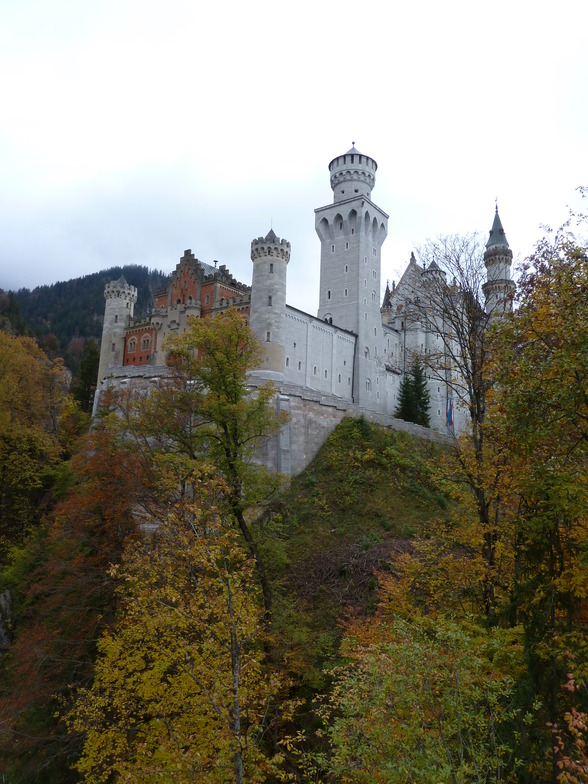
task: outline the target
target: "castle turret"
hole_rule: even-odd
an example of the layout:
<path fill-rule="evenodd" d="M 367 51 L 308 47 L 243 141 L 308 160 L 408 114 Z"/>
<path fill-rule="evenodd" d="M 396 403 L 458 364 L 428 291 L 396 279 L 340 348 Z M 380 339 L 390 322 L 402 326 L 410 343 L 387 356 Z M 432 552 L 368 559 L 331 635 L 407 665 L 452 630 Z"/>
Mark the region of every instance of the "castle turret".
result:
<path fill-rule="evenodd" d="M 251 292 L 250 325 L 265 348 L 265 360 L 262 368 L 255 374 L 278 380 L 283 379 L 285 356 L 285 322 L 287 265 L 289 261 L 291 245 L 287 240 L 278 238 L 272 228 L 266 236 L 253 240 L 251 244 L 251 259 L 253 263 L 253 271 Z"/>
<path fill-rule="evenodd" d="M 352 147 L 348 152 L 333 159 L 329 165 L 331 187 L 333 191 L 335 203 L 349 199 L 358 194 L 371 198 L 371 192 L 375 184 L 375 175 L 377 168 L 377 162 L 370 157 L 360 153 L 355 147 L 354 142 Z"/>
<path fill-rule="evenodd" d="M 375 160 L 361 153 L 354 146 L 346 153 L 333 159 L 329 165 L 331 187 L 333 191 L 333 203 L 315 210 L 315 227 L 321 242 L 320 288 L 318 318 L 355 333 L 358 337 L 358 348 L 354 372 L 353 396 L 356 403 L 367 397 L 366 404 L 384 408 L 384 398 L 376 388 L 374 380 L 382 353 L 383 339 L 380 305 L 381 247 L 387 235 L 388 216 L 370 200 L 377 168 Z"/>
<path fill-rule="evenodd" d="M 134 313 L 134 305 L 137 300 L 137 289 L 126 282 L 123 275 L 116 281 L 112 281 L 106 285 L 104 294 L 105 300 L 105 309 L 101 344 L 99 369 L 97 381 L 99 385 L 105 376 L 109 366 L 122 366 L 124 353 L 125 330 Z"/>
<path fill-rule="evenodd" d="M 495 215 L 484 255 L 484 260 L 487 271 L 487 280 L 483 287 L 486 313 L 493 318 L 512 308 L 512 300 L 515 288 L 515 284 L 511 277 L 512 252 L 510 248 L 496 207 Z"/>

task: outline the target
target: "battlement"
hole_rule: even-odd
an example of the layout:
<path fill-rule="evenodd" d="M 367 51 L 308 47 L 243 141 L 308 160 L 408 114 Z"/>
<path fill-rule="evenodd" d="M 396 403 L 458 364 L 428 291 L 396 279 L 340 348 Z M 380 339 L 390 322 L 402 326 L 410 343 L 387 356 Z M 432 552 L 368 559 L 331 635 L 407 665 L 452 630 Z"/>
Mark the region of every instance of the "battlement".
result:
<path fill-rule="evenodd" d="M 375 160 L 361 153 L 353 146 L 348 152 L 333 159 L 329 165 L 331 187 L 334 193 L 335 202 L 347 199 L 360 194 L 369 197 L 375 185 L 375 175 L 377 168 L 377 164 Z"/>
<path fill-rule="evenodd" d="M 265 238 L 261 237 L 253 240 L 251 244 L 251 260 L 254 261 L 259 258 L 266 257 L 281 258 L 288 262 L 290 258 L 291 248 L 291 243 L 284 239 L 277 237 L 272 229 Z"/>
<path fill-rule="evenodd" d="M 136 303 L 137 299 L 137 288 L 127 283 L 123 276 L 118 280 L 106 284 L 105 289 L 104 296 L 106 300 L 111 299 L 122 299 L 120 300 Z"/>

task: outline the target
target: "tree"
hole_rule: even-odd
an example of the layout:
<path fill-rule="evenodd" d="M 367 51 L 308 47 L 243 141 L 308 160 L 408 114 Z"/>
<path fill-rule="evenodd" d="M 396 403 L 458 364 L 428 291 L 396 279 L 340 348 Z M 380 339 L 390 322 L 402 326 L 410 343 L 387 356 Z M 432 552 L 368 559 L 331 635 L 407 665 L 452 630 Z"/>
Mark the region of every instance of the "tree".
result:
<path fill-rule="evenodd" d="M 453 484 L 455 493 L 463 498 L 462 488 L 466 486 L 473 500 L 479 535 L 481 555 L 486 566 L 482 584 L 486 614 L 491 620 L 495 620 L 497 604 L 496 590 L 499 571 L 499 545 L 502 534 L 501 520 L 504 511 L 502 477 L 505 457 L 487 441 L 488 425 L 487 421 L 488 393 L 494 382 L 494 370 L 489 349 L 488 329 L 495 313 L 485 311 L 483 289 L 486 277 L 483 250 L 477 235 L 452 235 L 429 241 L 418 251 L 425 273 L 425 297 L 409 304 L 408 312 L 414 320 L 434 335 L 433 349 L 420 357 L 427 372 L 431 377 L 447 385 L 456 412 L 465 411 L 467 415 L 465 436 L 454 439 L 452 458 L 445 472 L 445 488 Z"/>
<path fill-rule="evenodd" d="M 429 412 L 430 404 L 430 397 L 426 377 L 421 362 L 416 358 L 411 367 L 409 375 L 403 376 L 399 393 L 399 404 L 395 412 L 395 416 L 409 422 L 415 423 L 426 427 L 430 426 Z"/>
<path fill-rule="evenodd" d="M 61 407 L 66 396 L 66 381 L 61 361 L 50 362 L 32 338 L 12 336 L 0 331 L 0 536 L 22 540 L 26 529 L 35 519 L 41 495 L 48 486 L 52 469 L 57 465 L 61 452 L 59 440 L 59 419 Z"/>
<path fill-rule="evenodd" d="M 275 415 L 272 405 L 275 390 L 272 384 L 264 384 L 251 391 L 248 386 L 248 372 L 258 366 L 263 356 L 263 347 L 235 308 L 212 319 L 190 319 L 187 331 L 170 339 L 167 344 L 169 373 L 149 395 L 122 395 L 119 399 L 119 415 L 128 436 L 135 439 L 138 448 L 150 461 L 158 451 L 175 455 L 179 472 L 191 472 L 191 462 L 204 459 L 215 464 L 226 482 L 231 513 L 255 561 L 267 612 L 271 610 L 271 592 L 264 566 L 246 512 L 271 495 L 280 483 L 255 461 L 255 451 L 258 445 L 280 427 L 282 420 Z"/>
<path fill-rule="evenodd" d="M 84 449 L 72 459 L 71 471 L 63 476 L 61 492 L 63 497 L 43 527 L 39 527 L 20 548 L 13 548 L 11 561 L 1 574 L 1 586 L 12 593 L 11 645 L 0 660 L 0 767 L 13 784 L 64 784 L 78 780 L 69 767 L 81 752 L 80 736 L 68 734 L 63 717 L 70 709 L 77 688 L 87 685 L 92 676 L 96 642 L 104 625 L 112 623 L 114 614 L 113 581 L 107 570 L 119 562 L 125 539 L 134 533 L 138 515 L 150 497 L 150 475 L 144 474 L 131 445 L 115 438 L 112 432 L 99 428 L 90 435 Z"/>
<path fill-rule="evenodd" d="M 431 616 L 419 610 L 402 567 L 394 574 L 381 575 L 378 612 L 372 618 L 347 622 L 342 647 L 345 662 L 334 671 L 334 687 L 322 710 L 329 750 L 316 760 L 337 780 L 345 784 L 389 784 L 453 782 L 457 784 L 517 781 L 515 724 L 521 717 L 514 704 L 514 677 L 522 665 L 516 632 L 494 629 L 491 634 L 471 620 L 459 622 L 439 612 Z"/>
<path fill-rule="evenodd" d="M 82 411 L 87 413 L 91 413 L 93 405 L 94 394 L 96 387 L 100 356 L 98 348 L 94 340 L 90 339 L 85 342 L 83 352 L 80 361 L 78 370 L 72 382 L 70 389 L 72 395 L 80 404 Z"/>
<path fill-rule="evenodd" d="M 499 325 L 494 341 L 497 386 L 494 392 L 492 416 L 496 437 L 500 438 L 515 472 L 515 489 L 518 500 L 515 528 L 515 568 L 511 599 L 511 615 L 524 625 L 529 687 L 543 702 L 545 720 L 558 729 L 558 746 L 572 746 L 579 725 L 575 719 L 588 711 L 588 648 L 588 566 L 586 562 L 588 487 L 586 468 L 588 461 L 588 252 L 586 244 L 576 238 L 568 225 L 541 240 L 522 271 L 518 289 L 519 308 Z M 553 780 L 559 762 L 557 752 L 553 756 Z"/>
<path fill-rule="evenodd" d="M 144 783 L 166 781 L 261 782 L 278 768 L 282 758 L 264 750 L 264 735 L 268 730 L 271 701 L 279 686 L 278 678 L 265 668 L 261 635 L 264 615 L 255 574 L 255 562 L 243 547 L 236 529 L 227 520 L 231 513 L 230 490 L 213 467 L 199 467 L 185 480 L 183 492 L 178 494 L 174 471 L 164 492 L 159 517 L 151 534 L 131 543 L 116 573 L 120 608 L 116 627 L 101 638 L 93 687 L 83 692 L 70 719 L 71 727 L 86 734 L 83 753 L 76 766 L 87 784 L 115 780 Z"/>

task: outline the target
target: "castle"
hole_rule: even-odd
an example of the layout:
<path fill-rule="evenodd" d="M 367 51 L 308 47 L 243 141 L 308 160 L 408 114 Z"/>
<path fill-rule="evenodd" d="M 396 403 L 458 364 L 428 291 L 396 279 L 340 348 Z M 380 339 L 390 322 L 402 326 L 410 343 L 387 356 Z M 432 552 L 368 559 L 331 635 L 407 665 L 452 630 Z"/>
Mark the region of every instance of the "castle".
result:
<path fill-rule="evenodd" d="M 271 379 L 276 385 L 275 409 L 289 412 L 289 424 L 267 444 L 262 459 L 270 468 L 292 475 L 305 467 L 343 415 L 364 416 L 399 429 L 426 430 L 394 419 L 402 379 L 409 366 L 407 358 L 439 349 L 440 336 L 421 319 L 408 319 L 408 304 L 426 293 L 428 280 L 444 274 L 435 263 L 423 270 L 413 256 L 397 286 L 387 289 L 381 304 L 381 249 L 388 232 L 388 215 L 371 200 L 378 164 L 354 147 L 329 163 L 333 202 L 315 210 L 315 227 L 321 243 L 319 310 L 316 317 L 287 305 L 287 270 L 291 254 L 291 244 L 272 232 L 251 241 L 252 278 L 251 287 L 237 281 L 225 267 L 203 263 L 187 249 L 169 280 L 167 288 L 156 295 L 154 309 L 148 318 L 136 320 L 132 316 L 138 292 L 122 278 L 105 286 L 105 310 L 95 408 L 104 387 L 132 385 L 146 390 L 165 374 L 165 337 L 185 331 L 188 316 L 211 317 L 230 307 L 237 307 L 265 347 L 265 362 L 249 376 L 252 386 Z M 505 309 L 515 287 L 511 277 L 512 256 L 497 210 L 484 256 L 487 272 L 484 294 L 488 311 Z M 446 383 L 429 379 L 431 431 L 442 433 L 460 432 L 465 425 L 465 412 Z"/>

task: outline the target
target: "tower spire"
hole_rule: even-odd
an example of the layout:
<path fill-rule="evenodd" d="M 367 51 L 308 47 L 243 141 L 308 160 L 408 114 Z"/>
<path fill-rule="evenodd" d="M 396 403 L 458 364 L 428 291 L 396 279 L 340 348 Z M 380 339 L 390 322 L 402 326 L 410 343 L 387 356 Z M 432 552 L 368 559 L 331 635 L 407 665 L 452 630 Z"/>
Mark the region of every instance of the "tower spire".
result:
<path fill-rule="evenodd" d="M 494 219 L 489 235 L 484 256 L 484 260 L 487 272 L 487 279 L 483 286 L 483 290 L 485 297 L 485 305 L 487 314 L 492 318 L 502 314 L 512 308 L 512 301 L 515 285 L 511 278 L 512 251 L 509 246 L 499 214 L 496 200 Z"/>

